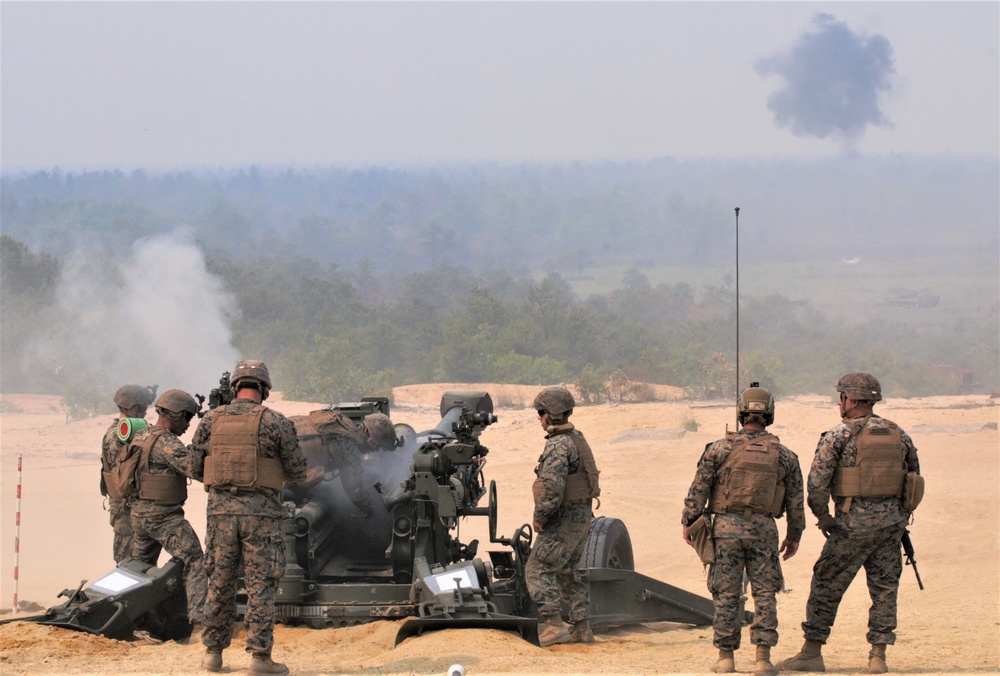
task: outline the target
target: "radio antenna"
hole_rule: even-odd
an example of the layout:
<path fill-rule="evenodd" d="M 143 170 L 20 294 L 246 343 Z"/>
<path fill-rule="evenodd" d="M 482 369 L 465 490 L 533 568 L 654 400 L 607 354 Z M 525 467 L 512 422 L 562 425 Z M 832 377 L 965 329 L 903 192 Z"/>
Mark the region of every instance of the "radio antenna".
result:
<path fill-rule="evenodd" d="M 736 234 L 736 249 L 735 254 L 736 268 L 735 283 L 736 305 L 736 385 L 737 407 L 736 417 L 737 419 L 737 431 L 739 428 L 739 407 L 740 385 L 740 309 L 739 278 L 739 216 L 740 208 L 735 206 Z"/>

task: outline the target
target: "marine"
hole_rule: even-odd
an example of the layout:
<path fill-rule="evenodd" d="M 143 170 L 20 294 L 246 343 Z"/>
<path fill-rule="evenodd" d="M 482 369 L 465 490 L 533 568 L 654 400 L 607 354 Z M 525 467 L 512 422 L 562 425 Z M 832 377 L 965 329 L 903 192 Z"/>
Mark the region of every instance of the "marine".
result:
<path fill-rule="evenodd" d="M 783 589 L 783 577 L 779 555 L 786 561 L 796 554 L 805 525 L 803 479 L 797 456 L 765 428 L 774 422 L 774 399 L 769 391 L 753 383 L 738 396 L 738 418 L 742 428 L 707 446 L 700 459 L 682 511 L 682 539 L 698 550 L 703 562 L 709 565 L 708 584 L 714 603 L 713 644 L 718 650 L 718 658 L 711 668 L 714 673 L 731 673 L 735 671 L 735 651 L 740 647 L 742 618 L 738 615 L 744 574 L 749 578 L 755 611 L 749 639 L 756 647 L 754 676 L 769 676 L 778 672 L 770 660 L 770 649 L 778 643 L 776 594 Z M 780 546 L 776 521 L 783 514 L 787 517 L 786 535 Z"/>
<path fill-rule="evenodd" d="M 129 454 L 138 454 L 139 459 L 135 479 L 135 499 L 131 511 L 133 538 L 130 556 L 156 565 L 161 548 L 184 562 L 183 577 L 187 602 L 188 620 L 192 625 L 194 638 L 200 637 L 204 623 L 203 613 L 208 587 L 201 544 L 197 535 L 185 516 L 183 506 L 187 498 L 187 479 L 200 474 L 201 462 L 197 463 L 179 437 L 187 431 L 199 407 L 191 395 L 181 390 L 173 389 L 165 392 L 157 399 L 155 406 L 158 418 L 154 425 L 137 432 L 130 443 Z"/>
<path fill-rule="evenodd" d="M 532 525 L 537 536 L 525 569 L 525 583 L 544 623 L 538 637 L 541 646 L 572 642 L 591 643 L 595 640 L 589 619 L 590 609 L 589 587 L 579 568 L 593 516 L 593 500 L 600 496 L 599 474 L 592 450 L 584 436 L 569 420 L 576 402 L 566 387 L 547 387 L 540 392 L 532 402 L 545 433 L 546 443 L 535 470 L 536 477 L 533 485 L 534 507 Z M 562 620 L 562 607 L 568 607 L 569 628 Z"/>
<path fill-rule="evenodd" d="M 127 444 L 118 437 L 118 427 L 123 419 L 143 419 L 155 396 L 156 386 L 146 387 L 136 384 L 121 385 L 114 395 L 114 401 L 120 414 L 105 433 L 102 440 L 100 492 L 103 496 L 107 497 L 110 523 L 113 529 L 113 557 L 116 565 L 129 557 L 132 541 L 132 531 L 130 511 L 130 501 L 120 495 L 113 481 L 109 481 L 111 471 L 127 450 Z"/>
<path fill-rule="evenodd" d="M 862 566 L 865 570 L 871 602 L 866 639 L 870 645 L 868 673 L 887 673 L 886 648 L 896 640 L 898 583 L 902 572 L 901 540 L 911 515 L 922 497 L 924 482 L 920 474 L 917 450 L 908 434 L 892 421 L 875 414 L 872 406 L 883 398 L 881 384 L 871 373 L 853 372 L 843 375 L 836 384 L 842 421 L 820 437 L 808 478 L 808 503 L 826 540 L 814 569 L 803 629 L 805 642 L 799 653 L 779 664 L 782 670 L 824 672 L 822 648 L 829 637 L 842 597 Z M 830 500 L 834 503 L 834 514 L 830 514 Z"/>
<path fill-rule="evenodd" d="M 201 639 L 207 651 L 201 663 L 205 670 L 216 673 L 223 668 L 222 651 L 230 645 L 235 618 L 238 571 L 242 563 L 246 593 L 246 651 L 252 654 L 249 674 L 288 674 L 288 667 L 272 660 L 275 594 L 285 568 L 285 544 L 280 522 L 286 513 L 280 497 L 285 482 L 321 481 L 323 470 L 310 471 L 299 447 L 293 424 L 283 415 L 263 405 L 273 385 L 266 365 L 257 359 L 239 362 L 229 378 L 235 400 L 208 413 L 198 426 L 192 442 L 193 453 L 203 466 L 200 478 L 208 489 L 205 566 L 209 583 L 205 609 L 205 630 Z"/>

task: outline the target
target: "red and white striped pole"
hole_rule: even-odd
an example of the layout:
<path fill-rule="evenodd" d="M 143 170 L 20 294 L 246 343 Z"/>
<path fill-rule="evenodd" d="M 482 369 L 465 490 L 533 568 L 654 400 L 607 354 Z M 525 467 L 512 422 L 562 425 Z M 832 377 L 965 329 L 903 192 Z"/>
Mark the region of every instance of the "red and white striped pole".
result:
<path fill-rule="evenodd" d="M 13 603 L 12 614 L 18 613 L 18 590 L 19 568 L 19 546 L 20 524 L 21 502 L 22 468 L 22 454 L 18 453 L 17 474 L 16 501 L 16 516 L 15 529 L 13 583 Z"/>

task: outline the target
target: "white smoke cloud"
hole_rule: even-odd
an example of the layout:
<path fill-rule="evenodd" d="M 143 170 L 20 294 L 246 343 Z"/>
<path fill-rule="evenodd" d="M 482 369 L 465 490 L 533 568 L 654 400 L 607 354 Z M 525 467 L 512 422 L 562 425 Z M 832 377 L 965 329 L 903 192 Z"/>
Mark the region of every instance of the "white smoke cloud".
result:
<path fill-rule="evenodd" d="M 192 230 L 181 227 L 173 232 L 136 241 L 110 259 L 95 260 L 94 254 L 78 254 L 66 262 L 58 291 L 59 321 L 69 328 L 60 371 L 78 370 L 95 374 L 113 388 L 128 382 L 159 385 L 159 392 L 174 388 L 207 394 L 223 371 L 232 369 L 239 357 L 232 343 L 229 325 L 239 311 L 234 297 L 225 290 L 220 279 L 208 272 L 202 252 L 195 243 Z"/>

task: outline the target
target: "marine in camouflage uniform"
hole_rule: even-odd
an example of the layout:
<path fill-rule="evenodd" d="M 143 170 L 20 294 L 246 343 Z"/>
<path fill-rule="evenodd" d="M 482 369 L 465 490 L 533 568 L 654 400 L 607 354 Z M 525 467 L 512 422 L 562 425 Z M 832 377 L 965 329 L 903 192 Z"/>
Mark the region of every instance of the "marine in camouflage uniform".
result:
<path fill-rule="evenodd" d="M 199 407 L 190 395 L 180 390 L 168 390 L 155 402 L 159 417 L 155 425 L 136 432 L 131 442 L 131 452 L 147 453 L 139 462 L 137 496 L 131 510 L 133 537 L 130 555 L 156 566 L 161 547 L 184 562 L 183 576 L 187 601 L 188 619 L 194 627 L 195 637 L 200 633 L 204 622 L 203 612 L 208 586 L 201 545 L 197 535 L 184 515 L 183 505 L 187 497 L 186 478 L 200 474 L 201 463 L 195 463 L 192 455 L 177 435 L 185 433 Z"/>
<path fill-rule="evenodd" d="M 688 529 L 703 513 L 710 514 L 717 509 L 712 520 L 715 560 L 708 570 L 708 587 L 714 601 L 713 644 L 719 651 L 719 659 L 711 669 L 719 674 L 735 671 L 733 652 L 740 648 L 742 619 L 739 610 L 744 571 L 749 579 L 754 603 L 754 620 L 750 630 L 750 640 L 757 648 L 754 673 L 758 675 L 777 673 L 770 661 L 770 648 L 778 643 L 776 594 L 784 588 L 779 553 L 786 560 L 796 553 L 805 527 L 803 478 L 797 455 L 765 431 L 765 427 L 773 422 L 774 404 L 770 393 L 754 384 L 741 394 L 739 404 L 742 429 L 707 446 L 698 463 L 695 477 L 689 489 L 682 514 L 682 537 L 691 545 Z M 778 449 L 776 483 L 783 488 L 784 494 L 776 514 L 786 514 L 786 536 L 779 548 L 779 536 L 774 514 L 715 505 L 713 498 L 729 478 L 731 467 L 727 463 L 736 444 L 750 444 L 756 440 L 764 443 L 772 440 Z"/>
<path fill-rule="evenodd" d="M 897 592 L 902 569 L 900 542 L 910 515 L 903 507 L 902 495 L 883 497 L 844 496 L 837 488 L 838 475 L 846 468 L 858 467 L 859 448 L 858 439 L 863 430 L 875 430 L 878 436 L 892 439 L 891 430 L 899 430 L 895 463 L 900 475 L 919 472 L 917 450 L 909 436 L 890 421 L 873 413 L 871 406 L 882 398 L 880 384 L 870 373 L 848 373 L 837 382 L 842 422 L 821 435 L 808 477 L 808 504 L 827 540 L 814 569 L 803 630 L 806 641 L 801 652 L 783 663 L 782 668 L 788 670 L 824 671 L 821 649 L 829 637 L 842 597 L 860 569 L 864 566 L 871 602 L 866 639 L 872 647 L 869 657 L 869 674 L 886 672 L 885 647 L 895 642 L 897 619 Z M 829 515 L 829 504 L 832 496 L 836 516 Z"/>
<path fill-rule="evenodd" d="M 118 436 L 118 425 L 123 418 L 144 418 L 148 406 L 152 401 L 156 385 L 149 388 L 135 384 L 128 384 L 120 387 L 116 392 L 114 400 L 119 410 L 119 416 L 111 425 L 103 436 L 101 457 L 102 465 L 100 488 L 101 495 L 108 498 L 109 521 L 113 529 L 113 557 L 116 565 L 129 557 L 133 538 L 130 513 L 131 505 L 129 500 L 110 496 L 105 476 L 116 464 L 119 457 L 125 452 L 126 444 Z"/>
<path fill-rule="evenodd" d="M 569 642 L 594 642 L 593 634 L 589 624 L 589 587 L 579 568 L 593 516 L 592 499 L 598 496 L 597 471 L 592 452 L 582 434 L 568 420 L 575 402 L 566 388 L 555 387 L 542 390 L 533 403 L 546 434 L 546 445 L 535 470 L 533 526 L 537 536 L 525 569 L 525 583 L 546 625 L 539 635 L 540 646 Z M 573 626 L 570 631 L 562 621 L 561 612 L 563 602 L 569 607 L 568 620 Z M 587 487 L 573 491 L 572 482 L 583 479 Z"/>
<path fill-rule="evenodd" d="M 281 501 L 281 489 L 263 486 L 245 487 L 213 483 L 206 475 L 205 484 L 210 485 L 207 508 L 206 549 L 205 566 L 209 584 L 205 612 L 205 630 L 201 638 L 207 652 L 202 664 L 209 672 L 222 669 L 221 652 L 231 644 L 231 627 L 236 618 L 235 597 L 241 562 L 247 597 L 246 616 L 246 650 L 253 654 L 250 673 L 284 674 L 288 671 L 284 664 L 272 662 L 275 593 L 285 569 L 285 544 L 280 522 L 286 513 Z M 224 416 L 255 415 L 258 407 L 262 408 L 257 435 L 257 458 L 276 460 L 286 481 L 301 482 L 307 478 L 307 463 L 299 447 L 293 424 L 283 415 L 260 404 L 269 394 L 271 382 L 265 365 L 260 361 L 246 360 L 238 364 L 231 377 L 231 385 L 236 398 L 229 404 L 210 411 L 196 429 L 192 444 L 193 452 L 200 461 L 211 455 L 213 430 Z"/>

